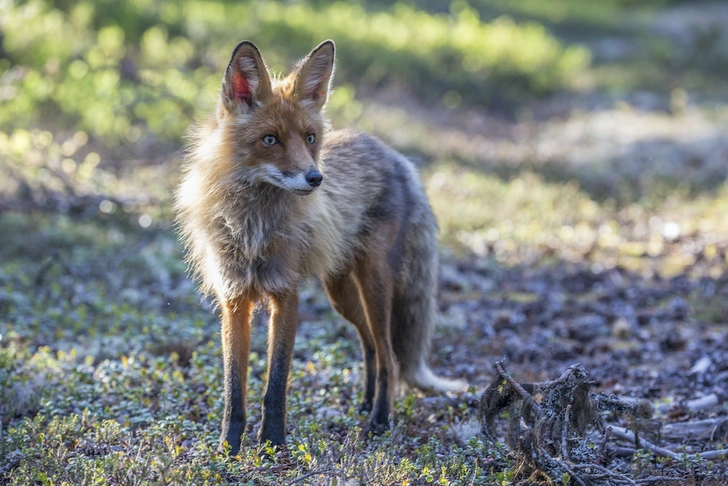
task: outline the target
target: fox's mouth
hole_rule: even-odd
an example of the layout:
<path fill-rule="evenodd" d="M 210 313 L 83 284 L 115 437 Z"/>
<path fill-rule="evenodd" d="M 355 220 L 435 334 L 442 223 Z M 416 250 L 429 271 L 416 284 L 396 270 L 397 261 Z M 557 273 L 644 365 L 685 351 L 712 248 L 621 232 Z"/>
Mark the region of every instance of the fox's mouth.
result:
<path fill-rule="evenodd" d="M 297 195 L 301 195 L 304 196 L 312 194 L 316 188 L 314 187 L 311 188 L 307 190 L 297 189 L 293 189 L 292 192 Z"/>
<path fill-rule="evenodd" d="M 302 171 L 294 174 L 288 171 L 280 171 L 274 167 L 264 166 L 256 174 L 260 180 L 272 185 L 293 193 L 300 196 L 304 196 L 312 194 L 320 184 L 323 177 L 316 171 L 317 178 L 313 180 L 306 179 L 311 177 L 310 173 L 305 175 Z"/>

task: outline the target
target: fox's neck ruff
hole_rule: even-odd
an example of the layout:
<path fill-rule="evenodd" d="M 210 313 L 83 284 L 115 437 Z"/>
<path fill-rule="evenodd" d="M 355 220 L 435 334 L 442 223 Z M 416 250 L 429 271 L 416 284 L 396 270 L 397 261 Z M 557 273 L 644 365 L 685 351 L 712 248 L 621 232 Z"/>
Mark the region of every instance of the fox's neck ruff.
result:
<path fill-rule="evenodd" d="M 218 213 L 217 223 L 222 225 L 221 229 L 227 234 L 225 250 L 234 252 L 236 257 L 244 261 L 254 262 L 261 258 L 265 258 L 278 248 L 285 240 L 298 237 L 295 219 L 301 214 L 302 197 L 294 195 L 282 189 L 266 183 L 243 184 L 228 192 L 218 206 Z"/>
<path fill-rule="evenodd" d="M 210 193 L 209 198 L 215 200 L 209 207 L 208 217 L 199 222 L 205 227 L 205 238 L 196 240 L 200 245 L 193 249 L 193 257 L 203 278 L 204 287 L 221 298 L 230 298 L 241 295 L 259 295 L 279 292 L 294 285 L 302 275 L 300 261 L 302 249 L 308 246 L 311 234 L 310 227 L 301 222 L 307 213 L 307 204 L 314 195 L 306 197 L 297 196 L 271 185 L 263 183 L 251 184 L 240 184 L 235 187 L 229 187 L 221 193 Z"/>

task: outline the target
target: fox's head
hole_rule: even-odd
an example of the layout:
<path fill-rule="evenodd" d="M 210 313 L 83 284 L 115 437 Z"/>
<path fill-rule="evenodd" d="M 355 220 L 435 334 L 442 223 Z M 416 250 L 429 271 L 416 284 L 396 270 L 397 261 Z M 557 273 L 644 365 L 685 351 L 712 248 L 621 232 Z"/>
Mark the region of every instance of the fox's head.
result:
<path fill-rule="evenodd" d="M 249 41 L 242 41 L 234 50 L 223 80 L 221 97 L 216 114 L 218 126 L 225 131 L 226 142 L 231 145 L 234 162 L 238 167 L 237 173 L 248 183 L 267 183 L 300 195 L 310 194 L 322 183 L 323 177 L 319 168 L 320 155 L 326 124 L 322 111 L 327 101 L 334 69 L 335 49 L 333 41 L 328 40 L 321 43 L 284 78 L 271 78 L 266 65 L 257 47 Z"/>

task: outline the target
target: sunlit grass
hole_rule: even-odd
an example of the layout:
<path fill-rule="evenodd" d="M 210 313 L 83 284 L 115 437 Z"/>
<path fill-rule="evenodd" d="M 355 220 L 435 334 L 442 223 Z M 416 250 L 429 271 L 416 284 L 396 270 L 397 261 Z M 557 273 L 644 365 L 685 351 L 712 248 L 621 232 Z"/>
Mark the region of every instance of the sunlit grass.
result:
<path fill-rule="evenodd" d="M 614 200 L 599 201 L 581 188 L 576 180 L 553 181 L 535 173 L 523 172 L 512 178 L 452 165 L 437 165 L 428 169 L 425 176 L 429 196 L 440 225 L 442 241 L 448 246 L 482 256 L 491 257 L 507 265 L 545 263 L 560 261 L 589 262 L 597 269 L 607 269 L 619 266 L 631 270 L 657 272 L 666 277 L 684 273 L 697 262 L 697 255 L 701 255 L 710 275 L 718 278 L 726 262 L 726 256 L 719 253 L 716 244 L 725 244 L 728 237 L 724 230 L 728 225 L 728 185 L 723 185 L 715 192 L 708 192 L 696 197 L 687 192 L 674 191 L 669 197 L 644 196 L 628 205 L 617 205 Z M 689 250 L 679 242 L 694 241 Z"/>

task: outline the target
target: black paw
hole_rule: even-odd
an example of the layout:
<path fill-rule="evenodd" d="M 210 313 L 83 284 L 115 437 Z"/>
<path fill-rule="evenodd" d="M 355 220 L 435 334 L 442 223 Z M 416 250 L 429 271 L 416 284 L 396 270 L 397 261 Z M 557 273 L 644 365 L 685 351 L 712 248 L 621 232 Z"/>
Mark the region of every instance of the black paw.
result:
<path fill-rule="evenodd" d="M 366 413 L 370 413 L 372 410 L 373 404 L 372 406 L 372 401 L 364 401 L 360 406 L 358 410 L 359 414 Z"/>
<path fill-rule="evenodd" d="M 382 435 L 390 429 L 388 422 L 376 422 L 370 419 L 366 424 L 363 430 L 364 437 L 367 437 L 371 435 L 376 436 Z"/>
<path fill-rule="evenodd" d="M 286 444 L 285 431 L 281 428 L 275 431 L 270 429 L 261 428 L 261 430 L 258 436 L 260 446 L 265 446 L 276 447 L 276 450 L 280 450 L 285 448 Z"/>
<path fill-rule="evenodd" d="M 234 456 L 238 454 L 241 448 L 241 441 L 245 426 L 245 423 L 232 423 L 223 429 L 220 439 L 220 443 L 217 450 L 223 453 L 227 453 L 231 456 Z"/>
<path fill-rule="evenodd" d="M 240 445 L 240 441 L 238 440 L 236 445 L 231 444 L 227 439 L 220 440 L 217 450 L 221 453 L 226 454 L 230 456 L 235 456 L 239 453 L 241 448 Z"/>

